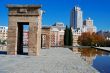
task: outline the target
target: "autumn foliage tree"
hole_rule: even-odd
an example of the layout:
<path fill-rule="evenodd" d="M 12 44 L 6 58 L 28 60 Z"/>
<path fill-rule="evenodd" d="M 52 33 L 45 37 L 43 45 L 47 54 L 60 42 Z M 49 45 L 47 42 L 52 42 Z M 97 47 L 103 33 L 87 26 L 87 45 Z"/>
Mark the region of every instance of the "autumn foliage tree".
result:
<path fill-rule="evenodd" d="M 102 36 L 98 35 L 95 33 L 84 32 L 83 34 L 82 32 L 82 35 L 78 37 L 78 43 L 79 45 L 88 46 L 105 46 L 105 38 Z"/>
<path fill-rule="evenodd" d="M 81 45 L 86 46 L 90 46 L 92 41 L 90 35 L 90 33 L 82 33 L 82 35 L 78 37 L 78 43 Z"/>

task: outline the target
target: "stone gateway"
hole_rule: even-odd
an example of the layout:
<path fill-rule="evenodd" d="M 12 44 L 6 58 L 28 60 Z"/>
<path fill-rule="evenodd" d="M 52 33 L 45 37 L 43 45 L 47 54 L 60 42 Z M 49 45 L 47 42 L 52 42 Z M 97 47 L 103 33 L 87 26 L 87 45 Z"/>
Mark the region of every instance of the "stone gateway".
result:
<path fill-rule="evenodd" d="M 7 50 L 7 54 L 11 55 L 22 54 L 23 52 L 23 25 L 29 25 L 29 35 L 28 42 L 29 40 L 28 45 L 28 55 L 32 55 L 33 56 L 39 55 L 39 51 L 41 47 L 41 26 L 42 22 L 41 24 L 42 16 L 42 11 L 40 10 L 41 6 L 42 5 L 7 5 L 8 11 L 9 11 L 8 14 L 9 12 L 8 17 L 9 15 L 8 22 L 8 37 L 7 42 L 8 40 L 7 44 L 8 44 Z"/>

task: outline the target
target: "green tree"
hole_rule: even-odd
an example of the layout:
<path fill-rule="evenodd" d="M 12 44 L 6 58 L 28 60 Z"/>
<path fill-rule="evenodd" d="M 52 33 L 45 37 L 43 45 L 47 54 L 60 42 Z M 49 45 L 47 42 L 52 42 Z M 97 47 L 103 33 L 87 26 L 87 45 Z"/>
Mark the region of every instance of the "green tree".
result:
<path fill-rule="evenodd" d="M 6 44 L 6 40 L 3 40 L 2 43 L 2 45 L 5 45 Z"/>
<path fill-rule="evenodd" d="M 6 40 L 0 40 L 0 44 L 3 45 L 7 44 L 6 43 Z"/>
<path fill-rule="evenodd" d="M 2 44 L 1 38 L 0 40 L 0 44 Z"/>
<path fill-rule="evenodd" d="M 68 42 L 69 38 L 69 33 L 67 24 L 65 29 L 64 36 L 64 46 L 68 46 L 69 44 Z"/>
<path fill-rule="evenodd" d="M 68 43 L 69 41 L 69 46 L 72 46 L 73 44 L 73 36 L 72 31 L 70 26 L 69 31 L 69 38 Z"/>
<path fill-rule="evenodd" d="M 73 36 L 71 28 L 71 26 L 69 29 L 67 25 L 65 30 L 64 37 L 64 46 L 72 46 L 73 44 Z"/>

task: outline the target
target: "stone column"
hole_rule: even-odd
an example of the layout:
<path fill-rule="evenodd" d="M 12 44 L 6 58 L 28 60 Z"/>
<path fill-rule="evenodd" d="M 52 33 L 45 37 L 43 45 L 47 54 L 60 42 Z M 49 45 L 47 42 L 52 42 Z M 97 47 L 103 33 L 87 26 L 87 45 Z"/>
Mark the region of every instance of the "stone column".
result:
<path fill-rule="evenodd" d="M 37 46 L 38 49 L 37 50 L 38 53 L 36 54 L 39 55 L 41 48 L 41 34 L 42 22 L 42 12 L 37 18 L 37 43 L 38 41 Z"/>
<path fill-rule="evenodd" d="M 38 32 L 37 24 L 33 22 L 30 22 L 29 25 L 29 47 L 28 54 L 31 55 L 35 56 L 38 55 L 38 51 L 39 47 L 38 48 L 39 41 L 38 43 L 38 38 L 37 33 L 38 35 L 37 31 Z"/>
<path fill-rule="evenodd" d="M 8 41 L 7 48 L 7 54 L 12 55 L 16 55 L 17 53 L 17 37 L 16 39 L 17 35 L 17 23 L 9 20 L 8 32 L 8 36 L 7 43 Z"/>
<path fill-rule="evenodd" d="M 50 33 L 46 35 L 46 45 L 47 43 L 46 48 L 50 48 L 51 44 L 50 46 Z"/>

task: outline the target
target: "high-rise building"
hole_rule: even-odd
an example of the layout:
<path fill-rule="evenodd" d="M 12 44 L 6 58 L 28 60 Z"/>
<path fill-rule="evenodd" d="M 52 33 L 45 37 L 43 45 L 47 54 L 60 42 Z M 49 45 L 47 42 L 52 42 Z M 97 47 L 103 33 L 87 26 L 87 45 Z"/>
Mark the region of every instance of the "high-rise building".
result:
<path fill-rule="evenodd" d="M 74 31 L 75 30 L 82 30 L 83 20 L 83 15 L 80 7 L 76 6 L 75 6 L 72 11 L 71 13 L 71 17 L 70 24 Z"/>
<path fill-rule="evenodd" d="M 88 18 L 85 20 L 84 19 L 83 26 L 83 32 L 88 32 L 92 33 L 97 31 L 96 27 L 94 25 L 93 21 L 90 17 Z"/>

